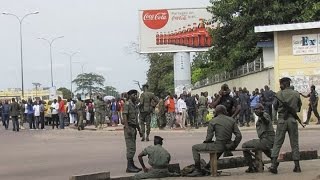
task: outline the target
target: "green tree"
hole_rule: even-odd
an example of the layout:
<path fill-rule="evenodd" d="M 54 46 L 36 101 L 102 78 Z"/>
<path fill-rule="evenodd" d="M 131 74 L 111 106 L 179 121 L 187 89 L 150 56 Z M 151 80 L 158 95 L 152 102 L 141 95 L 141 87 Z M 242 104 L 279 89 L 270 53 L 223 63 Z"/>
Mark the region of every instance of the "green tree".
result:
<path fill-rule="evenodd" d="M 93 93 L 99 93 L 103 92 L 103 90 L 102 86 L 104 85 L 105 79 L 103 76 L 95 73 L 81 73 L 83 74 L 79 74 L 72 82 L 76 84 L 77 86 L 76 92 L 83 91 L 81 92 L 85 93 L 89 94 L 91 100 L 92 94 Z"/>
<path fill-rule="evenodd" d="M 105 94 L 108 95 L 116 97 L 120 97 L 120 95 L 116 88 L 112 86 L 105 86 L 104 89 Z"/>
<path fill-rule="evenodd" d="M 64 87 L 61 87 L 57 89 L 57 91 L 61 91 L 64 99 L 71 99 L 72 95 L 71 96 L 71 91 L 68 89 Z"/>
<path fill-rule="evenodd" d="M 211 35 L 214 40 L 213 45 L 209 52 L 198 54 L 200 60 L 198 65 L 194 65 L 194 69 L 198 71 L 199 66 L 204 66 L 204 70 L 200 70 L 204 73 L 214 73 L 214 70 L 228 70 L 253 60 L 261 54 L 261 49 L 256 47 L 257 42 L 267 40 L 272 40 L 274 34 L 270 33 L 259 34 L 254 32 L 254 26 L 261 25 L 279 24 L 290 23 L 316 21 L 320 19 L 320 4 L 319 0 L 247 0 L 238 1 L 240 0 L 210 0 L 212 5 L 208 7 L 208 11 L 213 14 L 213 21 L 221 23 L 217 28 L 211 31 Z M 206 55 L 209 55 L 210 62 L 206 61 Z"/>
<path fill-rule="evenodd" d="M 150 91 L 152 91 L 155 95 L 159 96 L 163 96 L 168 92 L 174 92 L 174 87 L 173 58 L 173 54 L 171 53 L 157 53 L 153 54 L 148 54 L 147 57 L 147 61 L 150 63 L 150 67 L 147 73 L 147 79 L 149 86 Z"/>

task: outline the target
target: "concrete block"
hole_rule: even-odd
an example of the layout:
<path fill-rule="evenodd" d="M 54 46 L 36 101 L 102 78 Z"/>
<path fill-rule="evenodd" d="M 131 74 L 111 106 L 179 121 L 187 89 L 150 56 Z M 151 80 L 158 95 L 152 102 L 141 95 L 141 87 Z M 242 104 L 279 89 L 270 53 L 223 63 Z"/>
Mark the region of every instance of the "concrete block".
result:
<path fill-rule="evenodd" d="M 111 177 L 111 180 L 133 180 L 133 176 L 124 176 L 122 177 Z"/>
<path fill-rule="evenodd" d="M 79 175 L 75 175 L 70 177 L 69 180 L 110 180 L 110 172 L 101 172 L 97 173 L 87 174 Z"/>

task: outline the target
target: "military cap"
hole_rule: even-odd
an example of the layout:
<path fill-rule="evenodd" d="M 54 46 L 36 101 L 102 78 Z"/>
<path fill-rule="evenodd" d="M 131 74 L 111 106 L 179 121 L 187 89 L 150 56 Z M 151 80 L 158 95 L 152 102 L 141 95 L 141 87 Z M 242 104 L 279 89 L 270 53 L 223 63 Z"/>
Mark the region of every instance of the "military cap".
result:
<path fill-rule="evenodd" d="M 289 82 L 291 82 L 291 79 L 288 77 L 284 77 L 280 79 L 280 83 Z"/>
<path fill-rule="evenodd" d="M 264 106 L 260 103 L 259 103 L 253 108 L 256 109 L 264 109 Z"/>
<path fill-rule="evenodd" d="M 158 140 L 162 141 L 164 139 L 162 137 L 158 136 L 154 136 L 155 141 L 156 140 Z"/>
<path fill-rule="evenodd" d="M 138 92 L 138 91 L 133 89 L 127 92 L 128 96 L 133 95 L 131 94 L 136 94 L 137 96 Z"/>

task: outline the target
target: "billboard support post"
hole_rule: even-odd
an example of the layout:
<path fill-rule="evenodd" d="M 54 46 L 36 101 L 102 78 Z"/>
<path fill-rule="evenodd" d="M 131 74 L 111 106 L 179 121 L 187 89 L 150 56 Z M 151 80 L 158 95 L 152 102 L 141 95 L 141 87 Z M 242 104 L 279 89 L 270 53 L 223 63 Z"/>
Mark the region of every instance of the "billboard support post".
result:
<path fill-rule="evenodd" d="M 179 95 L 183 93 L 184 91 L 186 92 L 190 92 L 191 90 L 191 74 L 190 57 L 190 53 L 188 52 L 178 52 L 174 54 L 174 80 L 175 94 Z"/>

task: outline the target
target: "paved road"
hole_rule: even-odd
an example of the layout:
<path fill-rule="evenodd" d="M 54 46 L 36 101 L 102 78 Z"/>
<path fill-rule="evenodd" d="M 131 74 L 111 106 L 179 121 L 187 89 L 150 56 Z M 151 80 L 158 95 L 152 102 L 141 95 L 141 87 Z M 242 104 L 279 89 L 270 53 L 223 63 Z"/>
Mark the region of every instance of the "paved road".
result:
<path fill-rule="evenodd" d="M 6 131 L 0 126 L 0 141 L 1 145 L 0 152 L 0 180 L 61 180 L 66 179 L 73 174 L 79 174 L 102 171 L 110 171 L 112 176 L 117 176 L 125 174 L 126 161 L 124 140 L 122 131 L 83 131 L 79 132 L 73 129 L 57 130 L 33 130 L 35 131 L 25 130 L 18 132 Z M 152 132 L 152 136 L 156 134 L 164 137 L 164 147 L 168 149 L 172 156 L 172 163 L 178 162 L 183 167 L 192 163 L 191 145 L 202 142 L 205 137 L 206 129 L 195 131 L 164 131 Z M 300 146 L 301 150 L 320 149 L 319 137 L 320 133 L 319 129 L 309 130 L 300 131 Z M 247 130 L 243 132 L 243 141 L 256 137 L 256 132 L 252 130 Z M 137 142 L 137 152 L 139 152 L 145 147 L 152 144 L 154 142 Z M 281 151 L 289 151 L 290 147 L 288 139 L 286 139 L 285 145 Z"/>

